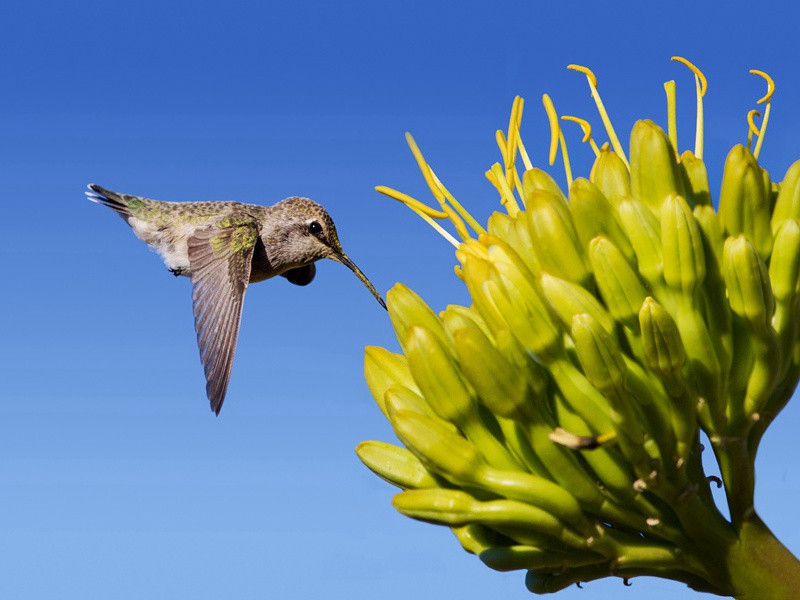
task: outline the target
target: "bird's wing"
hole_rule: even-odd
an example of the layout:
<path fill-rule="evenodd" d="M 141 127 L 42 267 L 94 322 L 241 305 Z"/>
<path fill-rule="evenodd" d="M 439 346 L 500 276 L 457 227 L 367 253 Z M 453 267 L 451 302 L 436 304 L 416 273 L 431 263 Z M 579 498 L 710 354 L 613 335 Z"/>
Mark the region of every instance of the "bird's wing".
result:
<path fill-rule="evenodd" d="M 215 226 L 198 230 L 188 241 L 188 251 L 193 289 L 193 307 L 198 344 L 207 382 L 206 391 L 213 411 L 218 415 L 224 400 L 230 376 L 238 335 L 244 295 L 249 281 L 253 251 L 258 239 L 258 228 L 256 222 L 248 215 L 234 216 L 219 221 Z"/>
<path fill-rule="evenodd" d="M 291 269 L 281 274 L 284 277 L 290 282 L 299 286 L 304 286 L 309 284 L 314 279 L 316 271 L 315 263 L 312 263 L 304 266 Z"/>

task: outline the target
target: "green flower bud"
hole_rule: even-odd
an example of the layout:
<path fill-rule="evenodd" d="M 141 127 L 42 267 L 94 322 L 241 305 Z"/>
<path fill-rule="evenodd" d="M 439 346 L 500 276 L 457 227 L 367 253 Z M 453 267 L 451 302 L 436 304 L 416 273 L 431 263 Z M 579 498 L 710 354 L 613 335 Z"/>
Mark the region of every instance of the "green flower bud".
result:
<path fill-rule="evenodd" d="M 539 262 L 543 269 L 569 280 L 584 283 L 588 281 L 591 274 L 569 211 L 565 203 L 557 196 L 548 192 L 538 190 L 527 196 L 528 208 L 526 214 L 526 222 L 535 246 Z M 553 251 L 557 247 L 557 252 Z"/>
<path fill-rule="evenodd" d="M 405 344 L 410 371 L 427 401 L 439 417 L 452 423 L 459 424 L 470 418 L 474 410 L 474 397 L 461 376 L 458 368 L 448 349 L 436 335 L 424 326 L 414 325 L 407 330 Z"/>
<path fill-rule="evenodd" d="M 410 372 L 407 360 L 404 355 L 390 352 L 383 348 L 369 345 L 365 350 L 364 373 L 369 390 L 382 412 L 387 415 L 384 397 L 386 390 L 393 385 L 397 384 L 416 391 L 417 387 Z"/>
<path fill-rule="evenodd" d="M 593 165 L 590 176 L 590 181 L 597 186 L 604 195 L 614 205 L 618 204 L 620 199 L 631 195 L 631 187 L 630 174 L 626 165 L 618 155 L 607 149 L 602 148 Z"/>
<path fill-rule="evenodd" d="M 797 296 L 800 290 L 800 220 L 792 218 L 783 221 L 776 233 L 774 245 L 769 266 L 769 277 L 775 299 L 784 303 L 789 303 L 791 299 Z"/>
<path fill-rule="evenodd" d="M 701 233 L 690 208 L 684 199 L 678 196 L 668 196 L 664 201 L 660 209 L 661 227 L 661 237 L 664 261 L 664 278 L 668 286 L 674 290 L 681 292 L 688 297 L 692 296 L 705 277 L 705 258 Z"/>
<path fill-rule="evenodd" d="M 567 538 L 571 542 L 580 546 L 586 545 L 583 539 L 565 530 L 564 524 L 558 519 L 544 510 L 514 500 L 499 500 L 480 502 L 470 495 L 462 491 L 437 488 L 403 491 L 393 498 L 393 505 L 398 511 L 407 516 L 426 521 L 449 526 L 458 526 L 474 522 L 501 529 L 510 527 L 525 530 L 559 539 Z"/>
<path fill-rule="evenodd" d="M 728 291 L 730 306 L 733 312 L 747 321 L 756 332 L 766 333 L 771 327 L 771 320 L 775 305 L 766 265 L 749 239 L 743 235 L 727 238 L 724 246 L 722 272 Z"/>
<path fill-rule="evenodd" d="M 611 333 L 615 331 L 615 325 L 614 320 L 593 295 L 579 285 L 570 282 L 548 274 L 544 272 L 541 277 L 541 286 L 543 294 L 551 309 L 561 320 L 566 330 L 570 330 L 575 314 L 589 313 L 607 332 Z"/>
<path fill-rule="evenodd" d="M 383 442 L 377 441 L 366 441 L 361 443 L 356 447 L 356 452 L 359 458 L 367 467 L 384 480 L 403 489 L 431 488 L 439 485 L 435 478 L 428 472 L 417 458 L 407 449 Z"/>
<path fill-rule="evenodd" d="M 530 208 L 529 203 L 529 198 L 537 191 L 548 192 L 561 201 L 562 205 L 566 208 L 567 200 L 559 185 L 555 181 L 547 172 L 537 168 L 533 168 L 525 171 L 522 178 L 524 201 L 526 209 Z"/>
<path fill-rule="evenodd" d="M 448 337 L 451 347 L 453 340 L 453 334 L 457 331 L 464 328 L 477 328 L 481 331 L 488 337 L 492 337 L 491 331 L 476 309 L 472 309 L 467 307 L 456 305 L 448 305 L 446 309 L 440 315 Z"/>
<path fill-rule="evenodd" d="M 686 352 L 677 325 L 669 313 L 651 297 L 647 297 L 642 305 L 638 317 L 640 322 L 642 346 L 645 360 L 648 367 L 662 378 L 670 394 L 675 395 L 680 393 L 680 372 L 686 359 Z"/>
<path fill-rule="evenodd" d="M 771 219 L 771 226 L 773 233 L 776 233 L 782 223 L 789 218 L 800 219 L 800 159 L 789 167 L 780 186 L 779 192 L 774 207 Z"/>
<path fill-rule="evenodd" d="M 580 505 L 570 493 L 551 481 L 519 470 L 500 470 L 489 467 L 481 458 L 474 444 L 452 432 L 430 418 L 411 412 L 400 411 L 392 416 L 392 423 L 398 437 L 421 461 L 428 470 L 440 474 L 454 484 L 464 487 L 477 487 L 513 499 L 523 501 L 547 511 L 569 523 L 586 524 Z"/>
<path fill-rule="evenodd" d="M 414 324 L 422 325 L 439 338 L 443 343 L 447 340 L 440 320 L 430 307 L 414 292 L 401 283 L 397 283 L 386 293 L 386 299 L 389 316 L 396 335 L 404 351 L 406 350 L 405 343 L 407 329 Z"/>
<path fill-rule="evenodd" d="M 475 445 L 437 420 L 412 411 L 397 411 L 390 416 L 395 432 L 404 445 L 418 458 L 427 470 L 440 474 L 453 483 L 459 485 L 472 485 L 480 472 L 487 467 Z"/>
<path fill-rule="evenodd" d="M 524 419 L 529 412 L 526 405 L 527 395 L 527 385 L 525 379 L 518 377 L 518 373 L 480 330 L 473 328 L 463 328 L 454 334 L 454 346 L 457 358 L 462 371 L 477 393 L 482 403 L 497 416 L 513 419 Z"/>
<path fill-rule="evenodd" d="M 644 202 L 657 215 L 662 204 L 668 196 L 685 196 L 683 179 L 677 163 L 675 151 L 663 130 L 650 120 L 640 120 L 635 123 L 630 136 L 630 162 L 632 195 Z"/>
<path fill-rule="evenodd" d="M 604 394 L 616 394 L 623 388 L 627 369 L 620 350 L 616 341 L 602 325 L 589 314 L 577 314 L 572 318 L 571 329 L 571 334 L 582 368 L 587 378 L 592 385 Z"/>
<path fill-rule="evenodd" d="M 406 387 L 398 385 L 394 385 L 387 389 L 384 395 L 384 399 L 387 413 L 390 417 L 395 413 L 402 410 L 422 414 L 439 421 L 445 426 L 457 433 L 457 427 L 451 423 L 440 418 L 422 396 Z"/>
<path fill-rule="evenodd" d="M 732 148 L 727 157 L 724 169 L 719 201 L 719 215 L 728 236 L 744 234 L 753 244 L 764 259 L 768 258 L 772 248 L 773 240 L 770 222 L 770 210 L 771 204 L 769 187 L 766 187 L 762 171 L 753 155 L 740 144 Z"/>
<path fill-rule="evenodd" d="M 501 314 L 506 326 L 523 346 L 542 360 L 546 360 L 559 352 L 561 338 L 560 333 L 539 296 L 535 294 L 523 294 L 517 284 L 521 282 L 520 277 L 510 279 L 502 274 L 496 268 L 490 271 L 491 280 L 483 284 L 482 292 Z"/>
<path fill-rule="evenodd" d="M 589 248 L 589 256 L 597 285 L 606 306 L 613 317 L 633 330 L 638 330 L 638 317 L 639 309 L 648 293 L 646 288 L 639 276 L 620 251 L 609 239 L 603 236 L 598 236 L 591 241 Z"/>
<path fill-rule="evenodd" d="M 718 217 L 712 206 L 704 205 L 697 205 L 693 210 L 693 214 L 702 232 L 706 242 L 706 250 L 710 250 L 716 260 L 717 265 L 720 265 L 722 261 L 722 250 L 724 240 L 722 226 Z M 712 258 L 708 252 L 704 252 L 707 264 Z"/>
<path fill-rule="evenodd" d="M 703 206 L 711 206 L 711 198 L 707 170 L 704 161 L 696 157 L 689 149 L 681 153 L 680 164 L 686 174 L 687 192 L 690 196 L 692 201 L 690 202 L 694 207 Z"/>
<path fill-rule="evenodd" d="M 568 552 L 558 552 L 538 547 L 519 545 L 511 546 L 493 546 L 486 549 L 479 554 L 480 560 L 488 567 L 501 572 L 516 570 L 545 569 L 562 569 L 567 566 L 571 568 L 603 563 L 608 560 L 599 554 L 588 551 L 572 550 Z"/>
<path fill-rule="evenodd" d="M 634 251 L 636 255 L 639 271 L 651 285 L 661 285 L 663 272 L 663 254 L 660 236 L 661 228 L 659 221 L 653 213 L 641 202 L 633 198 L 625 198 L 618 205 L 618 212 L 624 229 L 627 233 Z"/>
<path fill-rule="evenodd" d="M 585 178 L 577 178 L 570 188 L 570 200 L 569 205 L 577 233 L 582 245 L 585 251 L 592 239 L 600 235 L 604 235 L 612 240 L 623 253 L 630 263 L 635 261 L 635 256 L 627 236 L 619 223 L 615 208 L 595 185 Z"/>

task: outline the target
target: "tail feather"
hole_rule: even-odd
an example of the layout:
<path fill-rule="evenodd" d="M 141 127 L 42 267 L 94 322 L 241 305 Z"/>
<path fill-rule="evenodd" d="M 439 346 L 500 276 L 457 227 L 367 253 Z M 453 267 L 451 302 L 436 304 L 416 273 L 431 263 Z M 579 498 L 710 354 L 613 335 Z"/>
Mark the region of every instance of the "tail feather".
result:
<path fill-rule="evenodd" d="M 86 198 L 93 202 L 104 205 L 113 209 L 126 220 L 132 215 L 124 196 L 115 192 L 106 189 L 95 184 L 88 184 L 89 191 L 85 192 Z"/>

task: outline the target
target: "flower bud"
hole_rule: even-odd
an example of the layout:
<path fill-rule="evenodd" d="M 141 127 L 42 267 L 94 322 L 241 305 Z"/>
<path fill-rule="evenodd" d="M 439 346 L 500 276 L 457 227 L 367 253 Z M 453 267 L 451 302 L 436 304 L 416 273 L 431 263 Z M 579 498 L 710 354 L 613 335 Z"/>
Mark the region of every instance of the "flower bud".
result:
<path fill-rule="evenodd" d="M 771 328 L 771 318 L 774 311 L 774 300 L 766 266 L 752 242 L 742 234 L 726 239 L 723 251 L 722 275 L 726 283 L 731 310 L 744 319 L 758 332 L 765 333 Z"/>
<path fill-rule="evenodd" d="M 430 307 L 414 292 L 401 283 L 396 283 L 386 294 L 388 312 L 393 328 L 402 348 L 406 351 L 405 342 L 407 329 L 413 324 L 423 325 L 443 342 L 447 340 L 440 320 Z"/>
<path fill-rule="evenodd" d="M 800 219 L 800 159 L 789 167 L 780 186 L 779 192 L 774 207 L 771 219 L 771 226 L 773 233 L 776 233 L 782 223 L 789 218 Z"/>
<path fill-rule="evenodd" d="M 683 170 L 686 176 L 686 192 L 691 198 L 690 204 L 695 207 L 702 206 L 712 206 L 707 170 L 704 161 L 693 154 L 690 150 L 685 150 L 681 156 L 679 165 Z"/>
<path fill-rule="evenodd" d="M 570 212 L 563 200 L 552 193 L 537 190 L 528 196 L 528 207 L 526 215 L 526 223 L 531 235 L 542 268 L 563 278 L 582 283 L 590 279 L 590 271 L 573 224 Z"/>
<path fill-rule="evenodd" d="M 525 415 L 525 404 L 527 396 L 527 387 L 526 382 L 483 333 L 475 328 L 463 328 L 454 334 L 454 349 L 463 374 L 472 385 L 483 404 L 497 416 L 513 419 L 522 419 Z"/>
<path fill-rule="evenodd" d="M 384 480 L 403 489 L 411 489 L 436 487 L 438 483 L 415 456 L 407 449 L 383 442 L 377 441 L 366 441 L 361 443 L 356 447 L 356 452 L 359 458 L 367 467 Z"/>
<path fill-rule="evenodd" d="M 638 330 L 638 317 L 639 309 L 648 293 L 638 274 L 615 245 L 607 238 L 603 236 L 598 236 L 591 241 L 589 248 L 589 256 L 597 285 L 606 306 L 613 317 L 633 330 Z"/>
<path fill-rule="evenodd" d="M 618 210 L 623 227 L 629 238 L 637 259 L 639 271 L 651 285 L 659 285 L 662 280 L 664 266 L 659 221 L 651 211 L 640 201 L 633 198 L 626 198 L 619 203 Z"/>
<path fill-rule="evenodd" d="M 578 177 L 570 188 L 570 198 L 569 207 L 572 214 L 578 236 L 584 250 L 588 247 L 591 240 L 599 235 L 604 235 L 613 241 L 631 263 L 636 259 L 629 241 L 618 220 L 615 209 L 609 201 L 596 186 L 586 179 Z"/>
<path fill-rule="evenodd" d="M 776 233 L 775 240 L 769 266 L 769 277 L 775 299 L 782 302 L 787 303 L 800 292 L 798 288 L 800 284 L 800 221 L 794 218 L 783 221 Z"/>
<path fill-rule="evenodd" d="M 405 344 L 410 370 L 424 397 L 439 417 L 452 423 L 459 424 L 472 416 L 474 399 L 470 390 L 460 375 L 459 370 L 448 349 L 438 337 L 424 326 L 414 325 L 407 330 Z"/>
<path fill-rule="evenodd" d="M 650 120 L 639 120 L 634 124 L 630 139 L 630 162 L 632 195 L 646 204 L 657 215 L 665 198 L 672 195 L 685 196 L 683 181 L 677 162 L 675 151 L 663 130 Z"/>
<path fill-rule="evenodd" d="M 366 382 L 372 395 L 382 412 L 387 415 L 384 397 L 386 390 L 393 385 L 398 384 L 413 390 L 417 388 L 409 369 L 406 357 L 401 354 L 395 354 L 383 348 L 369 345 L 365 350 L 364 371 Z"/>
<path fill-rule="evenodd" d="M 664 264 L 664 279 L 669 287 L 690 297 L 705 278 L 705 257 L 701 232 L 689 206 L 682 197 L 673 195 L 665 198 L 660 210 L 661 226 L 661 236 Z"/>
<path fill-rule="evenodd" d="M 590 181 L 597 186 L 607 199 L 614 205 L 618 204 L 620 199 L 631 195 L 631 189 L 630 174 L 626 165 L 618 155 L 607 149 L 602 148 L 593 165 L 590 176 Z"/>
<path fill-rule="evenodd" d="M 591 384 L 601 392 L 608 395 L 617 393 L 623 388 L 627 369 L 621 352 L 616 341 L 600 323 L 588 314 L 577 314 L 572 318 L 571 329 L 571 335 L 584 373 Z"/>
<path fill-rule="evenodd" d="M 593 295 L 579 285 L 570 282 L 548 274 L 544 272 L 541 277 L 541 286 L 543 294 L 551 309 L 561 320 L 566 330 L 570 330 L 575 315 L 587 313 L 595 320 L 609 333 L 615 332 L 615 324 L 613 319 Z"/>
<path fill-rule="evenodd" d="M 680 371 L 686 359 L 686 352 L 676 323 L 667 311 L 651 297 L 647 297 L 643 303 L 638 316 L 640 321 L 642 347 L 646 363 L 649 369 L 660 375 L 662 379 L 669 384 L 668 391 L 673 395 L 679 392 L 676 386 L 680 376 Z"/>
<path fill-rule="evenodd" d="M 524 201 L 526 208 L 529 208 L 528 198 L 536 191 L 543 191 L 551 194 L 561 201 L 566 208 L 567 200 L 559 185 L 555 181 L 547 172 L 537 168 L 533 168 L 524 172 L 522 179 Z"/>
<path fill-rule="evenodd" d="M 773 242 L 772 229 L 770 223 L 770 189 L 766 187 L 762 170 L 749 150 L 738 144 L 732 148 L 727 157 L 724 169 L 719 201 L 719 215 L 728 236 L 743 234 L 751 241 L 762 257 L 766 260 L 770 254 Z"/>

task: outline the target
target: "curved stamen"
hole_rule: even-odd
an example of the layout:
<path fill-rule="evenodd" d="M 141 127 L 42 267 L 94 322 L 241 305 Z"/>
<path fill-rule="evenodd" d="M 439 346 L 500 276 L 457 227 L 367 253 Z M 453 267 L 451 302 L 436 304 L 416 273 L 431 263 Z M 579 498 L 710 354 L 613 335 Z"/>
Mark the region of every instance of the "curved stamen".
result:
<path fill-rule="evenodd" d="M 414 198 L 408 195 L 393 189 L 386 186 L 376 186 L 375 190 L 406 205 L 410 208 L 426 215 L 434 219 L 442 220 L 449 218 L 445 212 L 434 209 Z"/>
<path fill-rule="evenodd" d="M 773 79 L 766 73 L 762 71 L 754 69 L 748 71 L 752 74 L 760 76 L 766 80 L 768 88 L 766 95 L 761 98 L 757 101 L 757 104 L 766 103 L 764 114 L 755 148 L 752 155 L 758 160 L 771 110 L 771 98 L 775 90 L 775 85 Z"/>
<path fill-rule="evenodd" d="M 375 190 L 406 205 L 445 238 L 449 242 L 457 248 L 461 245 L 454 237 L 433 220 L 435 219 L 446 219 L 450 216 L 445 212 L 437 211 L 429 207 L 423 203 L 408 195 L 393 189 L 386 186 L 376 186 Z"/>
<path fill-rule="evenodd" d="M 752 109 L 747 113 L 748 131 L 747 149 L 750 150 L 753 136 L 759 136 L 759 130 L 756 126 L 754 122 L 754 117 L 759 116 L 760 118 L 761 114 L 757 109 Z"/>
<path fill-rule="evenodd" d="M 588 142 L 592 148 L 595 156 L 599 156 L 599 149 L 591 135 L 592 128 L 589 122 L 581 118 L 570 115 L 563 115 L 560 119 L 577 123 L 581 128 L 584 135 L 582 139 L 584 143 Z"/>
<path fill-rule="evenodd" d="M 629 169 L 629 164 L 619 140 L 614 130 L 609 117 L 600 97 L 597 88 L 597 81 L 596 77 L 592 71 L 586 67 L 575 64 L 567 65 L 567 69 L 577 71 L 586 75 L 590 88 L 591 93 L 601 117 L 603 123 L 615 152 L 623 161 Z"/>
<path fill-rule="evenodd" d="M 670 60 L 679 62 L 689 68 L 695 76 L 696 90 L 697 117 L 696 124 L 695 151 L 694 153 L 696 157 L 702 159 L 703 155 L 704 139 L 704 123 L 703 102 L 702 100 L 706 93 L 708 88 L 707 79 L 699 68 L 685 58 L 678 56 L 673 56 Z"/>

